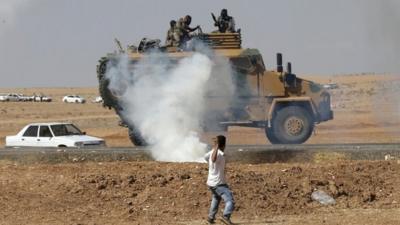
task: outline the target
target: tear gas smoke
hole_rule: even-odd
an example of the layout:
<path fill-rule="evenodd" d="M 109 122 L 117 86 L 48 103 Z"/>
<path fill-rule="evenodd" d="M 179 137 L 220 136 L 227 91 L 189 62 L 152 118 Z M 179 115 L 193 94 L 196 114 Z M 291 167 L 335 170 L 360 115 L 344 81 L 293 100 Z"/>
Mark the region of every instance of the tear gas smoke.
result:
<path fill-rule="evenodd" d="M 207 149 L 207 145 L 201 142 L 198 133 L 202 125 L 202 120 L 207 112 L 206 95 L 212 92 L 231 98 L 234 92 L 232 83 L 230 65 L 227 59 L 223 59 L 204 53 L 195 53 L 191 56 L 175 61 L 171 60 L 165 53 L 154 52 L 144 56 L 139 62 L 132 64 L 127 55 L 121 56 L 116 65 L 108 69 L 106 76 L 110 81 L 109 88 L 112 92 L 121 94 L 120 101 L 124 107 L 122 114 L 129 124 L 134 124 L 135 128 L 139 130 L 144 139 L 149 143 L 152 155 L 156 160 L 165 161 L 195 161 L 200 160 Z M 218 61 L 219 67 L 214 65 Z"/>

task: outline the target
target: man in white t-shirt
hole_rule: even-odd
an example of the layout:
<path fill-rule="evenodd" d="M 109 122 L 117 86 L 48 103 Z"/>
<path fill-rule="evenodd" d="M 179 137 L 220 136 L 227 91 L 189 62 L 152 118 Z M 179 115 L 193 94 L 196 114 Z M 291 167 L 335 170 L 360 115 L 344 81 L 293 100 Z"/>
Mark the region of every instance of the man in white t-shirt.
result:
<path fill-rule="evenodd" d="M 221 218 L 224 223 L 229 224 L 233 224 L 230 219 L 232 213 L 234 209 L 234 201 L 232 193 L 227 184 L 225 180 L 225 156 L 224 151 L 226 144 L 226 140 L 225 136 L 220 135 L 213 139 L 214 143 L 213 149 L 205 155 L 205 159 L 209 165 L 209 171 L 208 175 L 207 184 L 212 194 L 212 199 L 208 217 L 208 222 L 212 224 L 215 223 L 215 217 L 217 213 L 219 204 L 222 198 L 224 200 L 225 206 L 222 218 Z"/>

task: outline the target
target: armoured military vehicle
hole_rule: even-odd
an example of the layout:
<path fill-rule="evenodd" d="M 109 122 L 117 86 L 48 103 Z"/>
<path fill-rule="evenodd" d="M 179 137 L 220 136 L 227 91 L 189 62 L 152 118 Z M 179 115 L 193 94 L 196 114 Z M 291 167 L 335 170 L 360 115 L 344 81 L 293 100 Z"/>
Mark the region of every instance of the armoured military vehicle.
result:
<path fill-rule="evenodd" d="M 212 119 L 217 126 L 204 127 L 205 130 L 226 130 L 230 126 L 252 127 L 265 129 L 266 138 L 273 144 L 298 144 L 303 143 L 309 139 L 314 129 L 316 124 L 333 119 L 333 114 L 330 104 L 330 93 L 319 84 L 298 77 L 292 72 L 290 62 L 284 71 L 281 53 L 277 53 L 277 70 L 267 70 L 260 52 L 256 49 L 242 48 L 241 33 L 200 33 L 196 37 L 211 49 L 213 53 L 229 59 L 232 69 L 236 87 L 236 100 L 229 103 L 229 107 L 224 106 L 226 103 L 225 99 L 214 96 L 207 96 L 208 111 L 206 119 Z M 109 81 L 106 77 L 107 68 L 122 54 L 127 54 L 132 63 L 137 63 L 149 49 L 157 48 L 172 58 L 178 60 L 193 54 L 193 49 L 182 49 L 174 47 L 160 47 L 159 42 L 143 39 L 138 47 L 129 46 L 127 50 L 123 49 L 118 41 L 119 52 L 110 53 L 100 59 L 97 68 L 97 74 L 99 82 L 99 91 L 104 101 L 103 105 L 115 110 L 121 118 L 122 123 L 128 128 L 131 141 L 136 145 L 143 145 L 147 142 L 141 136 L 140 132 L 135 128 L 135 124 L 130 124 L 123 116 L 124 105 L 119 100 L 118 94 L 111 92 L 108 88 Z"/>

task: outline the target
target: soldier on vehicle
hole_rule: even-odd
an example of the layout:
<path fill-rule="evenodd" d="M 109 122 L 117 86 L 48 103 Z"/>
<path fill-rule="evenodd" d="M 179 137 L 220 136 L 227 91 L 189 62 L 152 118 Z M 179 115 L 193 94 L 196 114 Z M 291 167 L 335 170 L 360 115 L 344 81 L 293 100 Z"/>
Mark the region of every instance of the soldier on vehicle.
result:
<path fill-rule="evenodd" d="M 236 32 L 234 18 L 228 15 L 228 13 L 227 9 L 222 9 L 220 15 L 217 20 L 214 15 L 215 14 L 212 14 L 214 21 L 214 26 L 217 26 L 218 28 L 218 32 L 223 33 L 232 33 Z"/>
<path fill-rule="evenodd" d="M 167 35 L 166 39 L 165 46 L 178 46 L 180 42 L 180 35 L 179 30 L 177 26 L 177 22 L 175 20 L 171 20 L 170 23 L 170 27 L 168 31 L 167 30 Z"/>
<path fill-rule="evenodd" d="M 179 21 L 182 23 L 178 26 L 180 26 L 181 34 L 181 44 L 183 45 L 187 44 L 185 43 L 191 39 L 191 33 L 199 29 L 200 29 L 200 27 L 199 25 L 193 28 L 190 27 L 191 22 L 191 18 L 192 19 L 190 15 L 186 15 L 183 19 L 182 17 Z"/>

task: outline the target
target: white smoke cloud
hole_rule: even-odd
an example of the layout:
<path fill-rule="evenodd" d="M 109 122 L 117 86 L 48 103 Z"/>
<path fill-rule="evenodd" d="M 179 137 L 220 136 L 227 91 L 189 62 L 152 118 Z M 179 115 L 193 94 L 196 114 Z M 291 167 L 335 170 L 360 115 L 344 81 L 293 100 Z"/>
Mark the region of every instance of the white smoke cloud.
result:
<path fill-rule="evenodd" d="M 198 161 L 207 150 L 207 145 L 201 142 L 197 132 L 201 129 L 201 120 L 206 112 L 206 97 L 207 93 L 225 90 L 224 96 L 228 96 L 233 94 L 232 82 L 230 74 L 230 65 L 226 59 L 217 70 L 220 76 L 215 76 L 215 57 L 212 61 L 206 54 L 195 53 L 191 56 L 181 59 L 177 62 L 173 62 L 164 53 L 150 53 L 134 65 L 130 64 L 128 56 L 122 56 L 118 61 L 117 65 L 109 69 L 106 76 L 110 79 L 109 89 L 114 92 L 123 92 L 121 99 L 123 106 L 123 116 L 140 131 L 145 140 L 149 143 L 152 155 L 156 160 L 165 161 Z"/>

